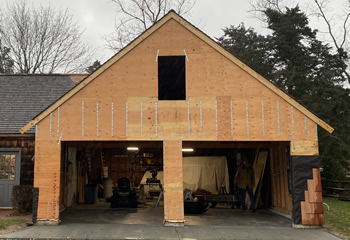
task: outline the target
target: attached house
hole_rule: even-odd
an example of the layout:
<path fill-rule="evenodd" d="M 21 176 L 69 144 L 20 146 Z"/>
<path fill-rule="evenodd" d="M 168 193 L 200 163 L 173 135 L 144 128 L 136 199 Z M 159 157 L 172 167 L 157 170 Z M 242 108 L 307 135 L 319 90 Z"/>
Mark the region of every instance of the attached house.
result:
<path fill-rule="evenodd" d="M 94 171 L 107 163 L 108 174 L 115 181 L 122 176 L 129 176 L 136 185 L 141 183 L 135 175 L 143 157 L 147 158 L 147 163 L 155 162 L 162 165 L 164 198 L 164 221 L 166 225 L 183 224 L 185 220 L 184 213 L 184 179 L 183 148 L 205 149 L 207 153 L 214 149 L 234 150 L 238 153 L 249 150 L 254 152 L 254 160 L 259 161 L 262 152 L 267 152 L 269 158 L 261 164 L 255 162 L 257 172 L 268 174 L 271 181 L 268 188 L 270 197 L 269 206 L 278 211 L 291 213 L 294 225 L 324 225 L 322 191 L 320 178 L 317 128 L 321 127 L 332 133 L 332 128 L 295 100 L 235 57 L 198 29 L 171 10 L 169 13 L 73 88 L 26 124 L 21 130 L 22 135 L 36 128 L 35 151 L 34 186 L 38 191 L 37 221 L 43 223 L 60 223 L 60 208 L 71 205 L 71 199 L 79 199 L 86 175 L 96 179 L 99 171 Z M 141 149 L 159 149 L 162 154 L 156 158 L 151 150 L 145 150 L 141 156 L 128 157 L 125 153 L 127 147 L 137 147 Z"/>
<path fill-rule="evenodd" d="M 85 76 L 85 74 L 67 75 L 19 75 L 0 75 L 0 171 L 0 208 L 8 207 L 12 207 L 11 201 L 13 185 L 33 185 L 34 165 L 35 128 L 28 129 L 25 134 L 20 134 L 19 129 L 25 124 L 69 90 Z"/>

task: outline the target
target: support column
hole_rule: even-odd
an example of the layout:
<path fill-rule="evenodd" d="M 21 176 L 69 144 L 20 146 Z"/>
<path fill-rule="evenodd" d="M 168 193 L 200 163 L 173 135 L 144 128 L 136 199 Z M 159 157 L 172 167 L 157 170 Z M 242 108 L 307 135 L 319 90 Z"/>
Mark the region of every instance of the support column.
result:
<path fill-rule="evenodd" d="M 59 209 L 60 181 L 61 159 L 61 145 L 55 140 L 45 140 L 37 139 L 35 145 L 35 152 L 34 187 L 38 189 L 39 193 L 38 203 L 37 210 L 37 223 L 47 225 L 55 225 L 60 222 L 59 217 Z"/>
<path fill-rule="evenodd" d="M 184 226 L 183 185 L 182 143 L 178 140 L 170 140 L 164 142 L 163 147 L 163 164 L 164 172 L 163 176 L 164 180 L 163 184 L 164 194 L 164 222 L 165 226 Z"/>

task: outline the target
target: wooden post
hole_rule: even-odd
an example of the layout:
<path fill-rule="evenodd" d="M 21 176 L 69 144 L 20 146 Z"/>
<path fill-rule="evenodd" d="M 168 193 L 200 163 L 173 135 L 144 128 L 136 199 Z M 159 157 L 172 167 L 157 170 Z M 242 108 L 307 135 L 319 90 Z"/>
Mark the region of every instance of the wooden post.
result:
<path fill-rule="evenodd" d="M 165 140 L 163 146 L 163 155 L 164 181 L 163 185 L 164 193 L 164 224 L 167 226 L 184 226 L 184 217 L 183 194 L 183 181 L 182 144 L 180 140 Z"/>

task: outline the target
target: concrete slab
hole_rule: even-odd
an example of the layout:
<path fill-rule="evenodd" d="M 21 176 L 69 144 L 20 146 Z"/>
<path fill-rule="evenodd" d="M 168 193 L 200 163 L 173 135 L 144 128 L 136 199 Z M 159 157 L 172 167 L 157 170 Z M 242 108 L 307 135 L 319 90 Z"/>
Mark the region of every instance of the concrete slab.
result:
<path fill-rule="evenodd" d="M 163 208 L 148 207 L 145 205 L 135 209 L 103 209 L 91 206 L 87 209 L 69 209 L 62 213 L 62 224 L 58 226 L 34 226 L 22 231 L 0 236 L 0 238 L 31 239 L 29 238 L 44 239 L 167 239 L 171 240 L 176 239 L 190 240 L 197 239 L 264 239 L 277 239 L 281 240 L 290 239 L 295 239 L 340 240 L 322 229 L 293 229 L 291 225 L 291 220 L 266 210 L 261 210 L 254 212 L 229 209 L 226 206 L 210 209 L 206 213 L 199 215 L 185 215 L 186 227 L 166 227 L 162 225 L 163 217 Z"/>

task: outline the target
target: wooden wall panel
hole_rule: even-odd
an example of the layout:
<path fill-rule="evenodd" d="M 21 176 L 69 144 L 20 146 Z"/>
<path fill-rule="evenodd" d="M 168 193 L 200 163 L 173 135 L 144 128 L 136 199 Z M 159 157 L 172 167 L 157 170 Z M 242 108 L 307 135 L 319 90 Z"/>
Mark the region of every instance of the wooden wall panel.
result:
<path fill-rule="evenodd" d="M 292 195 L 288 191 L 288 176 L 287 167 L 286 150 L 289 144 L 279 142 L 281 143 L 273 143 L 270 152 L 270 166 L 271 176 L 272 204 L 272 208 L 285 212 L 290 214 L 292 210 Z"/>
<path fill-rule="evenodd" d="M 232 140 L 231 131 L 231 97 L 227 96 L 219 96 L 221 97 L 217 97 L 217 115 L 218 128 L 217 139 L 222 141 L 223 140 Z"/>
<path fill-rule="evenodd" d="M 216 97 L 206 97 L 203 102 L 202 105 L 203 111 L 202 109 L 203 119 L 203 134 L 202 139 L 209 140 L 215 140 L 217 139 L 216 134 L 216 114 L 215 109 Z"/>
<path fill-rule="evenodd" d="M 292 130 L 291 105 L 277 95 L 235 64 L 172 19 L 98 76 L 95 80 L 88 84 L 69 100 L 61 106 L 60 127 L 64 134 L 64 140 L 118 140 L 122 139 L 133 140 L 162 139 L 161 135 L 156 133 L 155 104 L 158 93 L 158 77 L 157 50 L 159 56 L 178 55 L 186 55 L 186 85 L 187 101 L 182 101 L 158 101 L 157 118 L 158 123 L 163 132 L 177 139 L 184 133 L 184 140 L 265 141 L 290 141 L 315 140 L 314 122 L 308 119 L 306 125 L 309 133 L 305 136 L 305 122 L 304 115 L 294 108 L 293 112 L 294 126 L 294 136 Z M 147 117 L 142 120 L 144 130 L 141 137 L 141 102 L 148 103 Z M 114 110 L 113 137 L 111 122 L 111 101 L 114 101 Z M 52 114 L 52 130 L 56 129 L 57 109 Z M 233 105 L 233 136 L 231 136 L 231 127 L 230 100 Z M 84 136 L 82 136 L 82 112 L 81 103 L 84 99 Z M 99 133 L 97 137 L 97 123 L 96 102 L 99 102 Z M 188 117 L 187 100 L 190 104 L 190 135 L 188 135 Z M 200 104 L 202 100 L 202 137 L 200 129 Z M 128 105 L 128 122 L 126 122 L 126 101 Z M 262 114 L 262 104 L 264 100 L 264 120 Z M 247 101 L 248 103 L 248 130 L 247 125 Z M 280 130 L 278 135 L 278 114 Z M 280 105 L 277 111 L 277 101 Z M 218 100 L 218 109 L 215 108 Z"/>

